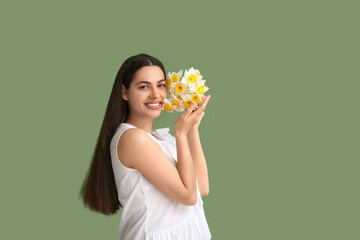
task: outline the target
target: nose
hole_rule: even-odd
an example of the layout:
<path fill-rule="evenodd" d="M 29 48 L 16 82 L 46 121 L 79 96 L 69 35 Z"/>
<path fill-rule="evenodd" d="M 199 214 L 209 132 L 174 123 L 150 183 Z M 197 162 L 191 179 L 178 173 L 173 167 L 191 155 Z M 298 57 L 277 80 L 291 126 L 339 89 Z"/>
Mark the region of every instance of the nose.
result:
<path fill-rule="evenodd" d="M 152 87 L 150 94 L 150 97 L 153 98 L 158 98 L 160 95 L 159 89 L 156 88 L 158 87 Z"/>

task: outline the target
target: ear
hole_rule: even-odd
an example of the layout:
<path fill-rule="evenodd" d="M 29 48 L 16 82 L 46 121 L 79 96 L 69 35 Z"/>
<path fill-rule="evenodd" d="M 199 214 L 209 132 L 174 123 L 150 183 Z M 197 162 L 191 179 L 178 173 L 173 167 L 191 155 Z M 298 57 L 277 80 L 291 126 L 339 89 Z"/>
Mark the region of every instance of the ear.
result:
<path fill-rule="evenodd" d="M 126 101 L 128 101 L 127 92 L 127 90 L 123 84 L 122 87 L 122 98 Z"/>

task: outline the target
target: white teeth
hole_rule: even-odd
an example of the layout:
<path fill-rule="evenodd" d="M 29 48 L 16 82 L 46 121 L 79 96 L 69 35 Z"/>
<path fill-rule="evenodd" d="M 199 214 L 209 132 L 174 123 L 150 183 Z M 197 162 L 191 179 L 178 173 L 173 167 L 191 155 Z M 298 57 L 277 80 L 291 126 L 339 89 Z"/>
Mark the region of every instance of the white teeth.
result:
<path fill-rule="evenodd" d="M 160 104 L 158 103 L 154 104 L 145 104 L 152 107 L 158 106 Z"/>

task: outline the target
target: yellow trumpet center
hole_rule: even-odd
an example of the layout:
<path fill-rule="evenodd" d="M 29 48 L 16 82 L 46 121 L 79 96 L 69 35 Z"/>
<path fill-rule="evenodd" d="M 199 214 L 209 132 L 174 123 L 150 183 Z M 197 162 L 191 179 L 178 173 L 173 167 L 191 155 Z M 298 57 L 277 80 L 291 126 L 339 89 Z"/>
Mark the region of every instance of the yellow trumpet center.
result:
<path fill-rule="evenodd" d="M 194 95 L 192 98 L 192 102 L 197 103 L 198 103 L 200 99 L 198 95 Z"/>
<path fill-rule="evenodd" d="M 184 102 L 185 107 L 187 108 L 193 104 L 194 103 L 190 100 L 188 100 Z"/>
<path fill-rule="evenodd" d="M 181 93 L 183 90 L 183 86 L 181 84 L 177 84 L 175 87 L 175 91 L 178 93 Z"/>
<path fill-rule="evenodd" d="M 192 83 L 196 82 L 196 76 L 193 74 L 191 74 L 188 78 L 189 82 Z"/>
<path fill-rule="evenodd" d="M 177 107 L 178 109 L 179 105 L 179 102 L 175 100 L 173 100 L 172 103 L 172 105 Z"/>
<path fill-rule="evenodd" d="M 171 80 L 168 78 L 166 81 L 166 87 L 169 87 L 171 84 Z"/>
<path fill-rule="evenodd" d="M 204 86 L 201 86 L 197 88 L 197 93 L 201 95 L 202 93 L 203 95 L 204 90 Z"/>
<path fill-rule="evenodd" d="M 172 82 L 176 82 L 178 79 L 177 73 L 176 75 L 175 73 L 172 77 Z"/>
<path fill-rule="evenodd" d="M 172 107 L 170 105 L 166 104 L 165 106 L 164 104 L 164 109 L 169 112 L 173 111 L 172 110 Z"/>

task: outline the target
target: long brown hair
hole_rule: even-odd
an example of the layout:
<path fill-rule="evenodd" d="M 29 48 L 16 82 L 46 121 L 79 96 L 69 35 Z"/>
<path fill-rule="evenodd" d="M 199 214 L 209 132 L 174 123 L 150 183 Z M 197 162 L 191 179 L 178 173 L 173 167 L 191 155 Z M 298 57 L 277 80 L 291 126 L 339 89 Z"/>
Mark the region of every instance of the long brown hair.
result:
<path fill-rule="evenodd" d="M 122 207 L 118 199 L 116 185 L 111 161 L 110 148 L 111 140 L 117 128 L 121 123 L 125 122 L 128 116 L 129 109 L 126 101 L 122 97 L 122 84 L 128 90 L 135 74 L 139 69 L 145 66 L 152 66 L 154 65 L 160 67 L 166 76 L 163 64 L 157 59 L 146 54 L 140 54 L 128 58 L 121 66 L 116 76 L 106 110 L 104 118 L 93 156 L 91 164 L 88 170 L 80 192 L 79 194 L 85 206 L 89 207 L 92 211 L 96 211 L 106 215 L 110 215 L 115 213 Z"/>

